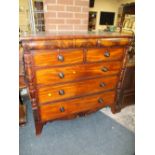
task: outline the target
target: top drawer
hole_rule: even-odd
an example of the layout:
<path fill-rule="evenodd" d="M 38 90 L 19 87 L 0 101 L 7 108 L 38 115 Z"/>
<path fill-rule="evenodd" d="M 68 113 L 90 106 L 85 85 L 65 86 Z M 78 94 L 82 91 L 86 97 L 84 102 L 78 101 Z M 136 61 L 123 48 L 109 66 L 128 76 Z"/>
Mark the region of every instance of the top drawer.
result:
<path fill-rule="evenodd" d="M 34 65 L 39 67 L 50 66 L 55 66 L 71 64 L 82 63 L 83 61 L 83 50 L 81 49 L 66 49 L 62 50 L 47 50 L 41 51 L 43 50 L 35 51 L 32 52 L 33 54 Z"/>
<path fill-rule="evenodd" d="M 125 46 L 129 44 L 130 40 L 131 39 L 125 38 L 102 38 L 104 39 L 100 39 L 99 38 L 98 43 L 100 46 L 106 46 L 104 47 L 109 46 Z"/>

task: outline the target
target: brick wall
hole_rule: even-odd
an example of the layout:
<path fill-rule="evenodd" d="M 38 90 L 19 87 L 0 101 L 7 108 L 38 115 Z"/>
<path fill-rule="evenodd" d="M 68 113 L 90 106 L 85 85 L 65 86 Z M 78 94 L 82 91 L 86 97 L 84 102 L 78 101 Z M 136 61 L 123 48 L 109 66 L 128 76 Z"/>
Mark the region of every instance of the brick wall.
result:
<path fill-rule="evenodd" d="M 44 0 L 44 6 L 45 24 L 45 30 L 49 32 L 49 31 L 53 32 L 51 31 L 87 31 L 88 29 L 88 18 L 89 4 L 89 0 Z"/>

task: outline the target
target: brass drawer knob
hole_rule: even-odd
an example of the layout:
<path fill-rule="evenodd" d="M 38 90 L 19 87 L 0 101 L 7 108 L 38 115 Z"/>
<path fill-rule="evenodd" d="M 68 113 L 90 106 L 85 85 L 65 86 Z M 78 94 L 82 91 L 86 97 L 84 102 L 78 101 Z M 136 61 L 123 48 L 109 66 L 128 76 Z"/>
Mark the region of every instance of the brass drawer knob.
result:
<path fill-rule="evenodd" d="M 103 67 L 102 69 L 101 67 L 101 71 L 106 72 L 108 71 L 108 68 L 107 67 Z"/>
<path fill-rule="evenodd" d="M 64 74 L 65 73 L 61 72 L 59 73 L 58 74 L 59 78 L 63 79 L 64 78 Z"/>
<path fill-rule="evenodd" d="M 99 98 L 98 101 L 98 103 L 102 104 L 103 102 L 104 104 L 104 100 L 101 98 Z"/>
<path fill-rule="evenodd" d="M 62 55 L 58 55 L 58 61 L 59 61 L 63 62 L 64 60 L 64 56 Z"/>
<path fill-rule="evenodd" d="M 101 87 L 105 87 L 106 84 L 103 82 L 101 82 L 99 86 Z"/>
<path fill-rule="evenodd" d="M 64 90 L 59 90 L 59 95 L 64 95 L 65 94 Z"/>
<path fill-rule="evenodd" d="M 110 52 L 109 51 L 105 51 L 104 54 L 105 57 L 110 57 Z"/>
<path fill-rule="evenodd" d="M 61 107 L 60 110 L 60 112 L 65 112 L 65 108 L 63 107 Z"/>

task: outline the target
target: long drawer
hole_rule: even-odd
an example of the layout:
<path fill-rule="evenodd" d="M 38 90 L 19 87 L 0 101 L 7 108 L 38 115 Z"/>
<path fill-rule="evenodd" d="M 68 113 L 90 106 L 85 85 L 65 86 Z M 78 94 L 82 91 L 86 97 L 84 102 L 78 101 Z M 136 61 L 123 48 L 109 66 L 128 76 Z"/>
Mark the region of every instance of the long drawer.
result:
<path fill-rule="evenodd" d="M 84 97 L 74 99 L 65 101 L 43 105 L 40 106 L 40 111 L 41 119 L 42 121 L 46 121 L 55 119 L 63 117 L 68 116 L 71 114 L 79 113 L 80 112 L 94 109 L 99 108 L 101 108 L 105 106 L 109 106 L 113 104 L 114 102 L 115 95 L 115 91 L 109 91 L 111 92 L 101 93 L 101 94 Z"/>
<path fill-rule="evenodd" d="M 112 77 L 107 77 L 94 79 L 90 80 L 84 80 L 74 83 L 68 83 L 61 85 L 50 86 L 38 88 L 38 95 L 39 103 L 50 102 L 57 100 L 59 100 L 76 97 L 99 92 L 111 89 L 115 89 L 118 80 L 118 76 L 110 76 Z"/>
<path fill-rule="evenodd" d="M 55 50 L 44 50 L 32 51 L 33 54 L 34 66 L 40 67 L 51 66 L 56 66 L 69 64 L 82 63 L 83 61 L 83 49 L 64 49 L 58 50 L 59 49 Z"/>
<path fill-rule="evenodd" d="M 107 62 L 101 63 L 87 64 L 75 65 L 63 67 L 58 67 L 43 69 L 39 69 L 35 71 L 36 81 L 37 84 L 55 84 L 60 83 L 82 79 L 92 77 L 102 76 L 106 76 L 118 74 L 121 68 L 122 64 L 122 62 L 120 61 L 115 61 L 113 62 Z"/>

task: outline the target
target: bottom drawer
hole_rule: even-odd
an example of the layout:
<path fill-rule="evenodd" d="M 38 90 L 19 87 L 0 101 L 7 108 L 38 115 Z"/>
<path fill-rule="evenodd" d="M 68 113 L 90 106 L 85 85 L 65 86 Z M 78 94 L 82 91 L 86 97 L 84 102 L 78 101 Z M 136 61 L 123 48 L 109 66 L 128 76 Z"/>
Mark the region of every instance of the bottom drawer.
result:
<path fill-rule="evenodd" d="M 52 120 L 57 119 L 63 117 L 70 116 L 68 115 L 79 113 L 84 111 L 91 110 L 98 108 L 101 108 L 105 106 L 109 106 L 113 104 L 114 102 L 115 95 L 115 91 L 112 91 L 104 93 L 95 95 L 84 97 L 79 98 L 66 101 L 56 102 L 58 103 L 53 103 L 45 105 L 41 105 L 40 108 L 40 112 L 41 120 L 44 121 Z"/>

